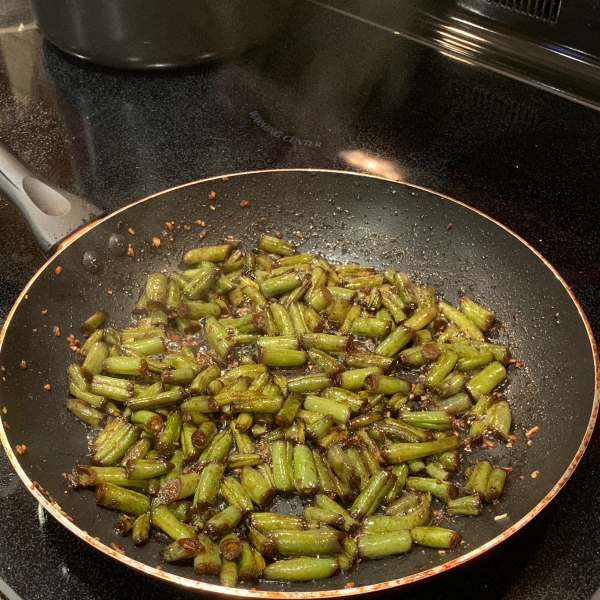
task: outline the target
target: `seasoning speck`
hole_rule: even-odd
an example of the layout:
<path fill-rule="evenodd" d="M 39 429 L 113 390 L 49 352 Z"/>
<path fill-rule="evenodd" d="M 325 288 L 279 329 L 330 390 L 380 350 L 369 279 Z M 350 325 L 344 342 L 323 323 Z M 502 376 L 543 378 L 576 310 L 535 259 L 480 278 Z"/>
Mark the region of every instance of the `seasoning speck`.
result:
<path fill-rule="evenodd" d="M 208 194 L 208 198 L 209 200 L 213 200 L 216 196 L 216 192 L 213 190 Z"/>
<path fill-rule="evenodd" d="M 199 234 L 199 239 L 202 240 L 206 237 L 207 234 L 206 229 Z"/>
<path fill-rule="evenodd" d="M 529 437 L 538 431 L 539 431 L 539 426 L 534 426 L 526 432 L 525 431 L 525 436 L 528 437 Z"/>
<path fill-rule="evenodd" d="M 250 206 L 250 202 L 249 201 L 244 199 L 240 203 L 240 207 L 245 208 Z"/>
<path fill-rule="evenodd" d="M 61 266 L 57 266 L 55 269 L 55 274 L 58 275 L 62 272 L 62 268 Z"/>
<path fill-rule="evenodd" d="M 224 182 L 228 181 L 228 177 L 226 176 L 225 176 L 220 179 Z"/>
<path fill-rule="evenodd" d="M 130 228 L 129 226 L 128 231 L 131 235 L 135 235 L 135 231 L 131 226 Z"/>
<path fill-rule="evenodd" d="M 3 425 L 6 430 L 9 431 L 12 429 L 10 427 L 6 421 L 3 421 Z"/>
<path fill-rule="evenodd" d="M 46 315 L 48 312 L 48 310 L 46 309 L 42 310 L 41 313 L 42 315 Z"/>
<path fill-rule="evenodd" d="M 51 385 L 48 383 L 44 385 L 44 389 L 47 391 L 50 391 L 51 389 Z"/>
<path fill-rule="evenodd" d="M 112 543 L 110 545 L 112 549 L 121 554 L 125 554 L 125 552 L 124 548 L 123 548 L 114 542 L 110 542 Z"/>
<path fill-rule="evenodd" d="M 498 515 L 494 517 L 494 521 L 495 519 L 496 521 L 501 520 L 507 518 L 507 513 L 503 513 L 505 514 Z"/>
<path fill-rule="evenodd" d="M 344 587 L 348 589 L 348 588 L 352 588 L 355 587 L 355 583 L 353 582 L 347 582 Z"/>
<path fill-rule="evenodd" d="M 61 334 L 59 326 L 55 326 L 57 325 L 53 326 L 53 330 L 54 334 L 56 337 L 60 337 Z"/>
<path fill-rule="evenodd" d="M 210 210 L 215 211 L 216 209 L 217 208 L 213 205 L 210 205 Z"/>
<path fill-rule="evenodd" d="M 158 248 L 161 244 L 161 242 L 160 238 L 156 237 L 153 237 L 152 240 L 153 245 Z"/>
<path fill-rule="evenodd" d="M 23 455 L 26 451 L 27 448 L 26 445 L 21 445 L 17 444 L 15 447 L 16 450 L 19 455 Z"/>
<path fill-rule="evenodd" d="M 114 291 L 113 293 L 113 290 L 109 290 L 106 292 L 110 295 L 113 295 Z"/>
<path fill-rule="evenodd" d="M 452 223 L 448 223 L 447 227 L 446 228 L 446 229 L 448 232 L 451 228 L 452 230 L 453 225 Z"/>
<path fill-rule="evenodd" d="M 184 228 L 185 231 L 190 231 L 191 229 L 192 228 L 188 225 L 185 225 Z"/>
<path fill-rule="evenodd" d="M 201 220 L 197 220 L 195 223 L 199 226 L 203 227 L 207 226 L 206 225 L 205 221 Z"/>
<path fill-rule="evenodd" d="M 127 255 L 132 257 L 135 256 L 135 252 L 133 247 L 130 243 L 128 246 L 127 253 Z"/>
<path fill-rule="evenodd" d="M 535 479 L 535 477 L 536 479 L 539 473 L 539 470 L 538 470 L 531 472 L 531 478 Z"/>
<path fill-rule="evenodd" d="M 23 370 L 27 369 L 27 362 L 25 360 L 21 360 L 20 365 Z"/>
<path fill-rule="evenodd" d="M 38 329 L 36 328 L 35 327 L 32 331 L 34 332 L 32 333 L 38 333 Z"/>

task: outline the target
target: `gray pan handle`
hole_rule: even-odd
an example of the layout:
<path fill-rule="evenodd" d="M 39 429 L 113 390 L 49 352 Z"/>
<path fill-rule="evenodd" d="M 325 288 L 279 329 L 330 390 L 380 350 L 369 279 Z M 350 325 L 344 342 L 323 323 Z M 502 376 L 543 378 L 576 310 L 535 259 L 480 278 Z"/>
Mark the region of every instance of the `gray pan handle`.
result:
<path fill-rule="evenodd" d="M 91 203 L 73 194 L 50 185 L 35 174 L 18 160 L 12 152 L 0 143 L 0 189 L 11 203 L 24 217 L 39 247 L 46 256 L 51 255 L 59 243 L 71 233 L 102 215 L 102 211 Z"/>

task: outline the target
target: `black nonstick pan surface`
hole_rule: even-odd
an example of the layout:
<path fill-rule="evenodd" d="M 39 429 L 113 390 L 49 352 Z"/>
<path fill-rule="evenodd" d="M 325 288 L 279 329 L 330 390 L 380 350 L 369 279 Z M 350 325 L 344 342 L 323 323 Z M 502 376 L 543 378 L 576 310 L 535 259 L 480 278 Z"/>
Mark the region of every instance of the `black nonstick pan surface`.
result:
<path fill-rule="evenodd" d="M 5 323 L 0 345 L 0 404 L 3 408 L 1 438 L 16 471 L 46 509 L 70 530 L 104 552 L 142 572 L 184 586 L 210 592 L 271 597 L 335 596 L 371 592 L 419 580 L 475 558 L 527 523 L 558 493 L 579 461 L 589 441 L 598 411 L 598 356 L 591 329 L 574 296 L 555 270 L 530 246 L 495 221 L 461 203 L 416 187 L 367 176 L 337 172 L 300 170 L 247 173 L 193 183 L 163 192 L 118 211 L 68 238 L 24 290 Z M 500 325 L 493 337 L 508 343 L 521 368 L 511 367 L 505 392 L 512 403 L 516 441 L 511 451 L 502 444 L 484 453 L 494 462 L 513 466 L 503 500 L 478 518 L 455 517 L 447 523 L 462 532 L 465 543 L 458 549 L 444 553 L 416 550 L 404 556 L 362 563 L 355 570 L 321 582 L 296 584 L 262 583 L 255 588 L 222 589 L 217 578 L 200 579 L 188 566 L 160 565 L 158 543 L 135 549 L 130 540 L 114 534 L 115 513 L 96 507 L 91 492 L 68 490 L 62 475 L 85 458 L 88 449 L 85 427 L 67 411 L 67 365 L 75 359 L 66 337 L 71 333 L 80 338 L 79 324 L 99 307 L 108 310 L 115 328 L 129 324 L 131 309 L 149 272 L 158 270 L 173 271 L 179 267 L 184 250 L 200 244 L 200 233 L 206 231 L 205 244 L 217 243 L 226 234 L 241 238 L 245 249 L 254 248 L 260 234 L 278 232 L 297 243 L 301 251 L 316 251 L 333 260 L 352 260 L 405 271 L 423 282 L 430 283 L 449 301 L 456 304 L 463 293 L 495 310 Z M 539 427 L 528 446 L 525 431 Z M 125 555 L 111 549 L 113 541 L 125 548 Z M 18 444 L 27 446 L 23 456 L 15 450 Z"/>

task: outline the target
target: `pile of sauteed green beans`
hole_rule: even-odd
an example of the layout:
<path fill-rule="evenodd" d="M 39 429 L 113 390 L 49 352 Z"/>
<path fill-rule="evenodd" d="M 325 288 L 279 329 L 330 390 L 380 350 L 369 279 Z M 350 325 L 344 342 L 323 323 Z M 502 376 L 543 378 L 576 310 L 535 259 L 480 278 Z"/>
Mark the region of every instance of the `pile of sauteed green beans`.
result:
<path fill-rule="evenodd" d="M 502 495 L 508 469 L 485 460 L 466 465 L 460 449 L 509 441 L 512 409 L 500 390 L 512 360 L 508 348 L 487 338 L 495 320 L 494 314 L 465 296 L 457 308 L 437 297 L 433 286 L 412 281 L 406 273 L 352 263 L 334 264 L 315 254 L 298 252 L 292 243 L 264 234 L 255 250 L 243 253 L 237 240 L 191 249 L 183 256 L 184 270 L 170 274 L 151 273 L 134 311 L 134 324 L 117 332 L 102 309 L 81 326 L 87 338 L 78 351 L 79 362 L 69 366 L 69 409 L 94 431 L 89 464 L 76 465 L 66 479 L 73 488 L 94 487 L 96 504 L 119 512 L 115 530 L 142 546 L 152 537 L 165 543 L 160 556 L 164 562 L 189 561 L 197 574 L 219 576 L 222 585 L 253 584 L 260 580 L 301 581 L 321 579 L 354 568 L 360 561 L 409 552 L 414 545 L 450 550 L 462 541 L 459 531 L 439 526 L 441 515 L 476 516 Z M 301 512 L 268 510 L 276 498 L 278 506 L 302 506 Z M 285 505 L 285 497 L 303 500 Z"/>

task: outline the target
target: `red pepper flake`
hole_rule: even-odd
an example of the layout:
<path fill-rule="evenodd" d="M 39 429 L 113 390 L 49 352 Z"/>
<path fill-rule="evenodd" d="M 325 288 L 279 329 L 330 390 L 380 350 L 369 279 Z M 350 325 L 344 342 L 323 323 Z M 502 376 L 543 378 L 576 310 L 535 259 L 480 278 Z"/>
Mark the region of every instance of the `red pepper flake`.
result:
<path fill-rule="evenodd" d="M 166 222 L 165 225 L 168 228 L 166 229 L 172 230 L 174 225 L 174 221 L 170 221 L 172 222 Z"/>
<path fill-rule="evenodd" d="M 23 370 L 27 369 L 27 362 L 25 360 L 21 360 L 20 365 Z"/>
<path fill-rule="evenodd" d="M 521 369 L 523 367 L 524 363 L 521 361 L 516 360 L 514 364 L 517 369 Z"/>
<path fill-rule="evenodd" d="M 525 437 L 529 437 L 536 433 L 538 430 L 539 432 L 539 426 L 535 426 L 525 432 Z"/>
<path fill-rule="evenodd" d="M 119 553 L 124 555 L 125 554 L 125 550 L 121 546 L 114 542 L 110 542 L 112 543 L 110 545 L 113 550 Z"/>
<path fill-rule="evenodd" d="M 48 310 L 46 309 L 42 310 L 41 313 L 42 315 L 46 315 L 48 312 Z"/>
<path fill-rule="evenodd" d="M 50 391 L 51 389 L 51 385 L 48 383 L 44 385 L 44 389 L 47 391 Z"/>
<path fill-rule="evenodd" d="M 53 330 L 54 334 L 56 337 L 60 337 L 61 334 L 59 326 L 55 325 L 54 327 L 53 325 Z"/>
<path fill-rule="evenodd" d="M 212 200 L 216 197 L 216 193 L 213 189 L 208 195 L 208 199 L 211 200 Z"/>
<path fill-rule="evenodd" d="M 62 272 L 62 268 L 61 266 L 57 266 L 55 269 L 55 274 L 58 275 Z"/>
<path fill-rule="evenodd" d="M 27 449 L 26 445 L 20 445 L 18 443 L 15 447 L 16 450 L 19 455 L 23 455 L 26 451 Z"/>
<path fill-rule="evenodd" d="M 36 328 L 35 327 L 32 331 L 34 332 L 32 333 L 38 333 L 38 329 Z"/>
<path fill-rule="evenodd" d="M 448 223 L 447 227 L 446 228 L 446 229 L 448 232 L 451 228 L 452 230 L 453 225 L 452 223 Z"/>
<path fill-rule="evenodd" d="M 281 238 L 282 236 L 281 232 L 280 231 L 276 231 L 275 234 L 276 237 Z"/>
<path fill-rule="evenodd" d="M 539 470 L 536 470 L 531 473 L 531 478 L 536 479 L 539 474 Z"/>
<path fill-rule="evenodd" d="M 127 231 L 132 235 L 135 235 L 135 232 L 133 228 L 131 227 L 129 227 Z"/>
<path fill-rule="evenodd" d="M 206 225 L 205 221 L 201 220 L 198 220 L 194 223 L 196 223 L 196 225 L 203 227 L 207 226 Z"/>
<path fill-rule="evenodd" d="M 353 582 L 347 582 L 344 587 L 347 589 L 355 587 L 355 583 Z"/>
<path fill-rule="evenodd" d="M 524 480 L 524 476 L 522 475 L 520 475 L 519 478 L 520 480 Z"/>
<path fill-rule="evenodd" d="M 162 565 L 157 565 L 155 568 L 160 571 L 163 571 L 164 569 Z"/>
<path fill-rule="evenodd" d="M 156 237 L 153 237 L 152 240 L 153 245 L 157 248 L 160 247 L 161 243 L 161 242 L 160 238 Z M 166 233 L 165 231 L 164 233 Z"/>
<path fill-rule="evenodd" d="M 133 247 L 130 243 L 127 250 L 127 255 L 132 257 L 135 256 L 135 252 Z"/>
<path fill-rule="evenodd" d="M 3 421 L 3 425 L 6 430 L 10 431 L 11 429 L 7 422 L 5 421 Z"/>
<path fill-rule="evenodd" d="M 224 182 L 228 181 L 228 177 L 226 176 L 224 176 L 220 179 Z"/>
<path fill-rule="evenodd" d="M 240 207 L 243 208 L 251 206 L 249 201 L 244 199 L 240 203 Z"/>
<path fill-rule="evenodd" d="M 110 295 L 113 295 L 114 291 L 113 293 L 113 290 L 109 290 L 106 292 Z"/>
<path fill-rule="evenodd" d="M 188 225 L 185 225 L 184 228 L 185 231 L 190 231 L 191 229 L 192 228 Z"/>

